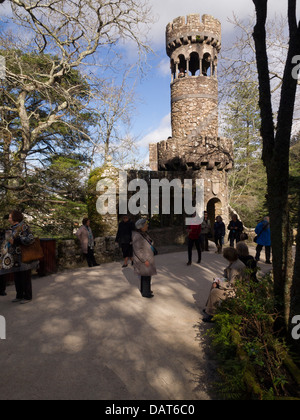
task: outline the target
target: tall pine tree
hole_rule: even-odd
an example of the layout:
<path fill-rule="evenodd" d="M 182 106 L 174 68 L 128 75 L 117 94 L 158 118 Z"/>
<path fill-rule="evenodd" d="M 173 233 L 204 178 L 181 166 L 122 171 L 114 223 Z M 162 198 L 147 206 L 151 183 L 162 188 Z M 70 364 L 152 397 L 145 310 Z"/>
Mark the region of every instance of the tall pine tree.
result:
<path fill-rule="evenodd" d="M 250 80 L 246 80 L 238 82 L 234 85 L 230 100 L 226 105 L 224 112 L 224 131 L 226 136 L 234 140 L 234 152 L 235 166 L 229 175 L 230 201 L 231 205 L 241 217 L 245 225 L 249 227 L 254 227 L 259 219 L 264 216 L 266 211 L 265 204 L 265 197 L 267 189 L 267 183 L 265 169 L 261 160 L 262 146 L 260 134 L 260 127 L 261 123 L 259 106 L 258 89 L 257 82 Z"/>

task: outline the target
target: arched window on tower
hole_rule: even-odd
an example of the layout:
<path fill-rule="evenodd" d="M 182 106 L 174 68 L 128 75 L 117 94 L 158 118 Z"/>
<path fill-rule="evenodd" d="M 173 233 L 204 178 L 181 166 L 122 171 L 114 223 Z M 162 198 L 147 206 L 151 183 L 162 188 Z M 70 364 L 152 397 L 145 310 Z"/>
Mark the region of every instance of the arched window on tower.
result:
<path fill-rule="evenodd" d="M 209 53 L 205 53 L 203 57 L 202 64 L 202 74 L 205 76 L 211 76 L 211 55 Z"/>
<path fill-rule="evenodd" d="M 191 73 L 192 76 L 196 76 L 198 71 L 199 73 L 200 71 L 200 63 L 199 54 L 196 52 L 192 52 L 190 56 L 189 69 Z"/>
<path fill-rule="evenodd" d="M 184 78 L 186 75 L 187 65 L 186 60 L 184 56 L 185 55 L 181 55 L 178 57 L 179 61 L 178 70 L 179 68 L 178 78 Z"/>

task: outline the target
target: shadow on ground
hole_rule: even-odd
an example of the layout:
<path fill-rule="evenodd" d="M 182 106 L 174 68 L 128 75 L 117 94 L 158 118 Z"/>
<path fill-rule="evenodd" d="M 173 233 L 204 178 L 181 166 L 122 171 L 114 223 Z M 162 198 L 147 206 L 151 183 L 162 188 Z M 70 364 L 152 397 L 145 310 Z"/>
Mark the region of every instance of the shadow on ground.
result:
<path fill-rule="evenodd" d="M 8 287 L 8 296 L 0 300 L 0 314 L 6 318 L 7 328 L 7 340 L 0 341 L 1 351 L 0 369 L 1 373 L 0 388 L 1 399 L 58 400 L 203 400 L 216 398 L 211 385 L 216 378 L 216 371 L 204 333 L 208 327 L 201 322 L 202 314 L 214 275 L 220 275 L 225 267 L 223 257 L 212 252 L 204 253 L 201 265 L 186 266 L 186 252 L 158 255 L 157 260 L 158 275 L 153 278 L 154 299 L 143 299 L 139 292 L 139 280 L 131 267 L 122 270 L 120 263 L 112 263 L 89 269 L 84 268 L 34 280 L 34 301 L 28 305 L 11 304 L 15 294 L 13 286 Z"/>

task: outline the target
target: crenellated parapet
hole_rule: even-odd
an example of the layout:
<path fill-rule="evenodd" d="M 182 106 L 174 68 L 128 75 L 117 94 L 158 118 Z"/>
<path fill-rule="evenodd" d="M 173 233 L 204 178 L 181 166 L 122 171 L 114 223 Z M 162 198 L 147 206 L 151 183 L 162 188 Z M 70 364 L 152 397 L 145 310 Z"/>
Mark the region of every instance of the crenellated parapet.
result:
<path fill-rule="evenodd" d="M 192 14 L 185 17 L 179 17 L 175 19 L 167 25 L 166 34 L 166 41 L 167 53 L 170 58 L 174 50 L 180 46 L 196 44 L 206 44 L 211 46 L 216 49 L 217 53 L 221 50 L 221 23 L 213 17 L 209 15 L 203 15 L 201 20 L 200 14 Z"/>
<path fill-rule="evenodd" d="M 156 144 L 152 144 L 150 149 L 152 156 L 151 160 L 153 164 L 152 170 L 165 170 L 169 171 L 180 170 L 198 170 L 202 168 L 209 170 L 227 171 L 233 168 L 233 140 L 222 137 L 216 137 L 198 136 L 186 141 L 176 138 L 171 138 L 166 141 L 162 141 Z"/>

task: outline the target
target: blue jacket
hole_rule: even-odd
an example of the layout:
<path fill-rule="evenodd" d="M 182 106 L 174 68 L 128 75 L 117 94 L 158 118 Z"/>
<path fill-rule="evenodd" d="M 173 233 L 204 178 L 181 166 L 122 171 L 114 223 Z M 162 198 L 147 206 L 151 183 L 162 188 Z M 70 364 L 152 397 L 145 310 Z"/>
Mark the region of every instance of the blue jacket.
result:
<path fill-rule="evenodd" d="M 256 233 L 258 237 L 257 242 L 258 245 L 265 246 L 271 246 L 271 235 L 270 226 L 268 222 L 264 221 L 261 221 L 257 226 L 255 230 L 255 234 Z M 268 225 L 265 229 L 263 228 Z"/>

